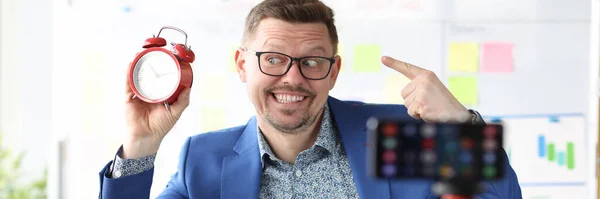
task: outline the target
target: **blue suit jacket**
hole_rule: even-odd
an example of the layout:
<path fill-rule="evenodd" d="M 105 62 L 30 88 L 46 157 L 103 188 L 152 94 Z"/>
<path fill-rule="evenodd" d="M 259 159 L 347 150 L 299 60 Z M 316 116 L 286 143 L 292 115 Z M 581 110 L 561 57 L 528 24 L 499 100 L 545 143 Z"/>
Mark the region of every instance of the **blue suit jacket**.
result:
<path fill-rule="evenodd" d="M 207 198 L 258 198 L 261 175 L 261 165 L 257 140 L 256 118 L 252 117 L 246 125 L 240 126 L 219 131 L 196 135 L 187 139 L 182 149 L 178 165 L 178 171 L 173 176 L 159 198 L 169 199 L 190 198 L 194 199 Z M 329 97 L 328 102 L 332 111 L 333 118 L 338 127 L 348 157 L 360 198 L 371 199 L 403 198 L 418 199 L 429 199 L 438 198 L 430 192 L 431 181 L 409 181 L 377 180 L 367 176 L 367 147 L 366 121 L 370 116 L 410 118 L 405 107 L 401 105 L 373 105 L 354 102 L 345 102 Z M 101 198 L 110 198 L 145 199 L 149 198 L 153 175 L 153 169 L 136 175 L 114 179 L 106 177 L 111 161 L 100 171 L 100 192 Z M 519 184 L 515 173 L 508 163 L 505 153 L 506 170 L 504 179 L 499 181 L 485 182 L 486 192 L 476 197 L 483 199 L 509 199 L 522 198 Z"/>

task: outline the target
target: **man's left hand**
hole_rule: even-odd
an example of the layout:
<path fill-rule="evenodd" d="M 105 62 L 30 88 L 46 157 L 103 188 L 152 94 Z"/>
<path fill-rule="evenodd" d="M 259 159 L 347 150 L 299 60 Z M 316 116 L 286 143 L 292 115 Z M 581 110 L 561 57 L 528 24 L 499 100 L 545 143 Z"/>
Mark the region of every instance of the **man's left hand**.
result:
<path fill-rule="evenodd" d="M 401 73 L 412 81 L 401 90 L 402 97 L 406 100 L 404 104 L 408 110 L 408 114 L 415 119 L 422 119 L 426 122 L 468 122 L 472 117 L 470 113 L 451 93 L 433 72 L 405 62 L 397 60 L 387 56 L 383 56 L 381 60 L 383 64 Z"/>

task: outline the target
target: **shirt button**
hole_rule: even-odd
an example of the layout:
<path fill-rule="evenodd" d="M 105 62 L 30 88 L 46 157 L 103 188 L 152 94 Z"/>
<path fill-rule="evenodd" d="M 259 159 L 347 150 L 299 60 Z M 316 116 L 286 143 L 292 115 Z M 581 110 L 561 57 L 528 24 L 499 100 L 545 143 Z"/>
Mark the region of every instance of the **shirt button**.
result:
<path fill-rule="evenodd" d="M 122 171 L 118 170 L 114 172 L 113 176 L 117 178 L 121 177 L 121 172 Z"/>
<path fill-rule="evenodd" d="M 303 174 L 302 173 L 301 170 L 297 170 L 295 173 L 296 176 L 299 177 Z"/>

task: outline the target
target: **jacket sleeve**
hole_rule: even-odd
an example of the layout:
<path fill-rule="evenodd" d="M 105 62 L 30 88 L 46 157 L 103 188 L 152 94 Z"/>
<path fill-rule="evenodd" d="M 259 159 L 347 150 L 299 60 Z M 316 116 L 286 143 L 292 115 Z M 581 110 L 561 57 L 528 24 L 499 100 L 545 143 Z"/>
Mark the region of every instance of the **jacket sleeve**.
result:
<path fill-rule="evenodd" d="M 146 199 L 150 198 L 151 189 L 154 171 L 154 168 L 137 174 L 118 178 L 111 178 L 109 172 L 113 161 L 111 161 L 100 171 L 100 199 Z M 184 199 L 188 198 L 187 192 L 187 188 L 185 184 L 185 175 L 186 163 L 190 138 L 188 138 L 185 143 L 181 151 L 178 166 L 178 171 L 171 178 L 163 192 L 159 195 L 158 199 Z"/>
<path fill-rule="evenodd" d="M 522 199 L 522 195 L 521 190 L 516 173 L 509 163 L 509 160 L 504 149 L 502 149 L 504 155 L 503 160 L 504 158 L 504 176 L 502 179 L 495 181 L 490 181 L 486 182 L 484 187 L 486 192 L 476 197 L 476 199 Z"/>
<path fill-rule="evenodd" d="M 475 197 L 478 199 L 522 199 L 522 194 L 518 179 L 516 173 L 510 164 L 506 151 L 502 148 L 503 159 L 504 163 L 504 178 L 500 180 L 487 182 L 484 184 L 485 192 L 479 196 Z M 479 113 L 475 111 L 471 111 L 476 115 L 475 123 L 482 124 L 486 124 L 485 122 Z"/>

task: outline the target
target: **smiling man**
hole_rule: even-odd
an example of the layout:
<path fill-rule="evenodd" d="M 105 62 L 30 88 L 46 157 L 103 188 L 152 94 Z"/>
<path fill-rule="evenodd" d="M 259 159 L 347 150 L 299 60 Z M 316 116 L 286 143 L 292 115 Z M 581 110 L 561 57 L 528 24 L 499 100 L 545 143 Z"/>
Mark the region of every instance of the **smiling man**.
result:
<path fill-rule="evenodd" d="M 240 80 L 246 84 L 249 97 L 254 105 L 256 113 L 245 125 L 196 135 L 188 138 L 182 149 L 178 168 L 159 198 L 399 198 L 437 198 L 430 190 L 432 182 L 418 181 L 379 181 L 367 176 L 366 159 L 366 139 L 365 127 L 367 119 L 372 116 L 393 117 L 430 122 L 442 121 L 473 123 L 483 123 L 477 111 L 467 109 L 459 103 L 432 72 L 386 56 L 381 59 L 382 63 L 412 80 L 405 88 L 398 88 L 405 100 L 404 105 L 376 105 L 342 101 L 329 96 L 329 91 L 334 88 L 342 63 L 341 57 L 337 55 L 338 38 L 332 10 L 318 0 L 265 0 L 252 9 L 246 19 L 243 41 L 235 56 L 237 70 Z M 127 85 L 126 90 L 126 105 L 128 130 L 126 137 L 114 160 L 109 162 L 100 173 L 101 198 L 149 198 L 152 181 L 154 160 L 162 140 L 174 125 L 189 104 L 189 89 L 183 91 L 177 102 L 167 110 L 163 106 L 147 104 L 135 98 Z M 506 162 L 505 179 L 486 183 L 486 192 L 479 194 L 478 198 L 521 198 L 520 186 L 513 170 Z"/>

